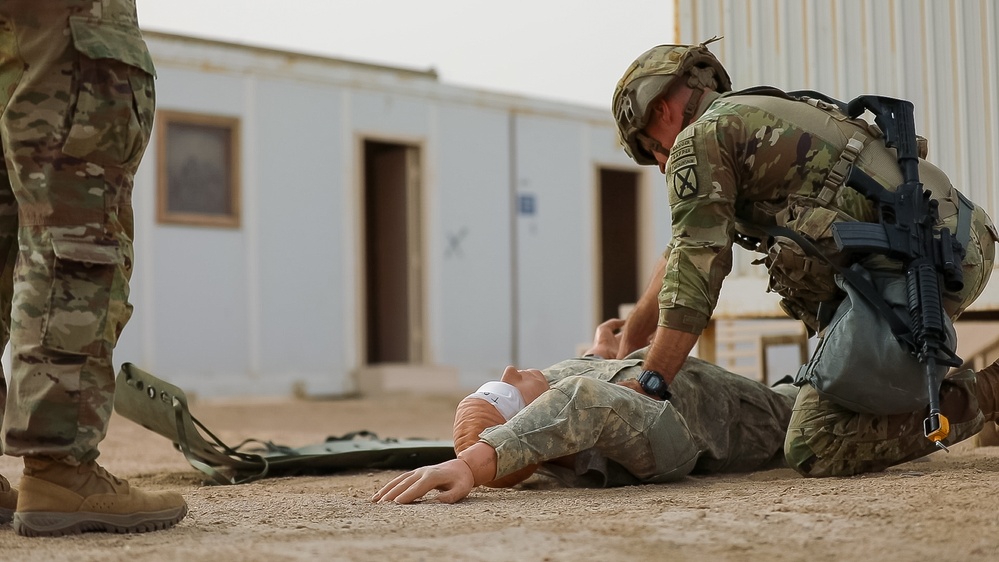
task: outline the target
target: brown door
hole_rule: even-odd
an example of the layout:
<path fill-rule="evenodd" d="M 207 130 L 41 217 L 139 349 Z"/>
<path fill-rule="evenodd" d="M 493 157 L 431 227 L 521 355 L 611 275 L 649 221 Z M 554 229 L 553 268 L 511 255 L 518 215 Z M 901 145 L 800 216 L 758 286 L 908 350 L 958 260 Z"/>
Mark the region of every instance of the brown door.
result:
<path fill-rule="evenodd" d="M 419 149 L 412 146 L 372 141 L 364 141 L 365 282 L 366 364 L 393 363 L 421 363 L 423 359 L 423 302 L 422 213 L 420 181 Z"/>
<path fill-rule="evenodd" d="M 620 304 L 634 304 L 639 295 L 640 284 L 638 251 L 639 247 L 639 223 L 638 219 L 639 189 L 639 174 L 634 172 L 600 169 L 599 204 L 600 257 L 601 261 L 599 291 L 601 320 L 618 316 Z"/>

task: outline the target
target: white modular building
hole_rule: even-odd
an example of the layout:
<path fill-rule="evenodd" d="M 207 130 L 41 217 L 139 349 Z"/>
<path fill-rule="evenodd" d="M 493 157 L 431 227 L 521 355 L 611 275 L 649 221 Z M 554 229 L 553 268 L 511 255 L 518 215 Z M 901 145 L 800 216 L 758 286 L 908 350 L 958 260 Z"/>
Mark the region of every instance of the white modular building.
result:
<path fill-rule="evenodd" d="M 472 388 L 499 375 L 507 364 L 540 368 L 572 355 L 601 319 L 616 313 L 619 304 L 633 302 L 669 236 L 668 208 L 658 169 L 633 165 L 618 145 L 609 109 L 584 107 L 451 86 L 438 80 L 435 71 L 396 68 L 151 32 L 144 33 L 158 72 L 155 132 L 135 181 L 136 259 L 131 298 L 136 310 L 116 350 L 116 362 L 131 362 L 198 395 L 273 394 L 342 395 L 362 391 Z"/>

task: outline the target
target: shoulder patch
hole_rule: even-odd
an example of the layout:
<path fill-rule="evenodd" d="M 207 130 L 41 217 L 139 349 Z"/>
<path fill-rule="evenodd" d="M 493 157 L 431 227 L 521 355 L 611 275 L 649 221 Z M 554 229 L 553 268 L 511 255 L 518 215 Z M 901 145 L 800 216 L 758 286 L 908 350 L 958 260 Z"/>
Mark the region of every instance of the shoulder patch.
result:
<path fill-rule="evenodd" d="M 678 136 L 671 149 L 669 157 L 673 168 L 677 168 L 690 165 L 696 165 L 697 161 L 696 153 L 693 136 L 694 127 L 686 127 Z"/>
<path fill-rule="evenodd" d="M 695 196 L 698 192 L 698 184 L 695 166 L 691 165 L 687 165 L 674 170 L 670 178 L 670 182 L 673 192 L 679 200 L 685 200 Z"/>

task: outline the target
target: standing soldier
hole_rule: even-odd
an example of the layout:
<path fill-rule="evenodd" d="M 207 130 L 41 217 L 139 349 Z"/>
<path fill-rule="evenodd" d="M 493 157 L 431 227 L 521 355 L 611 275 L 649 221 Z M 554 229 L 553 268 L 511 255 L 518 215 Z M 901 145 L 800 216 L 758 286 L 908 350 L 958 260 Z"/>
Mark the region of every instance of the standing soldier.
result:
<path fill-rule="evenodd" d="M 2 345 L 11 344 L 12 368 L 8 384 L 0 377 L 3 453 L 25 459 L 19 497 L 0 476 L 0 518 L 13 516 L 14 531 L 22 535 L 62 535 L 86 531 L 137 532 L 167 528 L 183 518 L 188 508 L 180 493 L 142 492 L 104 470 L 96 461 L 112 409 L 114 386 L 112 351 L 132 309 L 127 299 L 133 262 L 133 215 L 131 201 L 133 178 L 149 138 L 154 114 L 154 68 L 138 26 L 134 0 L 4 0 L 0 7 L 0 128 L 5 166 L 0 168 L 0 305 L 2 309 Z"/>

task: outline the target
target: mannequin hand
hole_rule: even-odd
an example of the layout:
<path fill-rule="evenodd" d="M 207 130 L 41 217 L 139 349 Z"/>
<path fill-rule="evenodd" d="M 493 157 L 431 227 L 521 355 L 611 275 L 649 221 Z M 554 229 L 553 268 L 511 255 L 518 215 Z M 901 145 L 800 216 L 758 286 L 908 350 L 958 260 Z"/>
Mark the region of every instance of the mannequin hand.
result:
<path fill-rule="evenodd" d="M 394 502 L 402 504 L 408 504 L 420 499 L 432 490 L 441 491 L 434 499 L 444 503 L 454 503 L 466 498 L 474 486 L 473 472 L 462 459 L 454 459 L 436 465 L 421 467 L 396 477 L 385 485 L 370 500 L 374 502 Z"/>
<path fill-rule="evenodd" d="M 606 359 L 616 358 L 618 354 L 618 348 L 620 344 L 621 335 L 619 331 L 625 323 L 623 319 L 612 318 L 600 324 L 596 329 L 593 342 L 591 346 L 586 352 L 587 355 L 593 354 Z"/>

